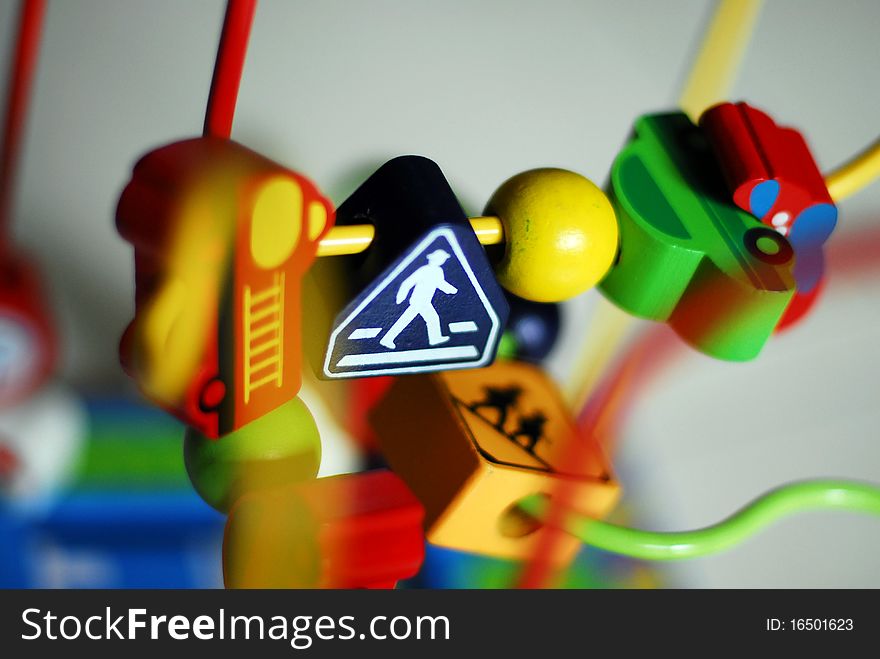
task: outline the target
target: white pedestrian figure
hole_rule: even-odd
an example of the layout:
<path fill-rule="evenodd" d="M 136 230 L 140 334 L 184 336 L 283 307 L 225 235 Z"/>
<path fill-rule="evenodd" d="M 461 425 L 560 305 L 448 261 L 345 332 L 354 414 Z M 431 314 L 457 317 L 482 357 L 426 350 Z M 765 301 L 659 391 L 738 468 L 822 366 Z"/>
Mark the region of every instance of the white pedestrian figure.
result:
<path fill-rule="evenodd" d="M 433 305 L 433 297 L 437 289 L 452 296 L 459 291 L 445 280 L 442 265 L 450 258 L 450 254 L 440 248 L 427 255 L 428 264 L 419 268 L 402 282 L 397 292 L 396 303 L 400 304 L 409 296 L 409 306 L 380 340 L 381 345 L 392 350 L 396 348 L 394 341 L 401 332 L 419 315 L 424 319 L 427 327 L 429 345 L 434 346 L 447 342 L 451 338 L 442 334 L 440 319 Z"/>

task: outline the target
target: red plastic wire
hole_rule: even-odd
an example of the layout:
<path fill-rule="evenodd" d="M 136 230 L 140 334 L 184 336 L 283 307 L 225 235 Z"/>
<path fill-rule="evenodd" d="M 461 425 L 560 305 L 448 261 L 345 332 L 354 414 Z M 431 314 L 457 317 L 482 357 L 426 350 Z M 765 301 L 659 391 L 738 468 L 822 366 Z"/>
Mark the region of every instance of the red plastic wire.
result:
<path fill-rule="evenodd" d="M 257 0 L 228 0 L 222 33 L 217 56 L 206 113 L 203 135 L 228 139 L 231 133 L 238 92 L 247 51 L 248 42 Z"/>
<path fill-rule="evenodd" d="M 37 59 L 45 9 L 45 0 L 23 0 L 20 7 L 17 41 L 10 69 L 7 96 L 7 103 L 4 127 L 2 155 L 0 161 L 0 243 L 5 243 L 13 205 L 13 195 L 19 167 L 22 135 L 24 131 L 28 103 Z"/>

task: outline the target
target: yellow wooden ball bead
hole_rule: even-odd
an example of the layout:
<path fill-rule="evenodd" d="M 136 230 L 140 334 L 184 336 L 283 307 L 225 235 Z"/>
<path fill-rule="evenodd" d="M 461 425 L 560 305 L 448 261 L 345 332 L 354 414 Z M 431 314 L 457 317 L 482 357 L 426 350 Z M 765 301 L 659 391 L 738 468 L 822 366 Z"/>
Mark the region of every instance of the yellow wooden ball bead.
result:
<path fill-rule="evenodd" d="M 500 217 L 504 230 L 505 249 L 503 257 L 495 265 L 496 276 L 503 287 L 522 298 L 538 302 L 557 302 L 569 299 L 595 286 L 605 275 L 612 265 L 618 246 L 618 224 L 611 204 L 602 190 L 585 177 L 567 170 L 547 168 L 531 170 L 514 176 L 502 184 L 489 201 L 485 214 Z"/>

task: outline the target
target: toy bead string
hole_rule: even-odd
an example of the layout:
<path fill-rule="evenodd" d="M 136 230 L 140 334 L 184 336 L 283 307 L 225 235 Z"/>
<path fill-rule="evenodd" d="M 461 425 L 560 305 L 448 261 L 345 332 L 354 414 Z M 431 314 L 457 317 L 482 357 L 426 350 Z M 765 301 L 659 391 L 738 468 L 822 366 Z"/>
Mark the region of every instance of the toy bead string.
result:
<path fill-rule="evenodd" d="M 692 65 L 678 104 L 694 119 L 713 102 L 725 99 L 738 69 L 761 5 L 761 0 L 720 0 Z M 634 317 L 618 310 L 604 298 L 600 298 L 596 311 L 564 390 L 564 394 L 570 406 L 576 410 L 585 406 L 635 321 Z M 542 557 L 554 554 L 561 532 L 557 529 L 557 533 L 548 533 L 524 568 L 517 585 L 523 588 L 542 588 L 552 576 L 553 568 Z M 560 486 L 559 492 L 551 493 L 551 508 L 545 518 L 552 529 L 570 507 L 571 494 Z M 572 452 L 571 463 L 578 464 L 578 456 Z"/>
<path fill-rule="evenodd" d="M 808 505 L 812 500 L 824 501 L 821 507 L 832 507 L 833 493 L 829 490 L 824 500 L 814 489 L 811 496 L 800 496 L 805 485 L 785 486 L 717 526 L 686 534 L 654 534 L 618 527 L 596 520 L 583 520 L 568 529 L 584 541 L 585 535 L 578 533 L 588 528 L 593 533 L 586 542 L 614 552 L 614 547 L 633 551 L 618 551 L 640 558 L 651 552 L 673 552 L 681 545 L 680 554 L 666 556 L 683 558 L 716 551 L 736 542 L 788 511 L 785 505 Z M 734 0 L 721 0 L 680 99 L 680 106 L 694 118 L 714 103 L 725 98 L 742 58 L 760 8 L 760 0 L 739 3 Z M 632 321 L 618 317 L 606 309 L 602 299 L 590 335 L 591 341 L 586 342 L 573 373 L 579 373 L 567 384 L 566 397 L 575 409 L 580 409 L 581 425 L 590 424 L 588 409 L 592 391 L 604 373 Z M 880 139 L 864 152 L 828 175 L 826 181 L 832 197 L 838 201 L 858 191 L 880 175 Z M 537 554 L 521 578 L 521 585 L 528 587 L 540 586 L 550 577 L 549 568 L 542 565 Z M 557 510 L 547 521 L 552 521 L 563 511 Z M 554 506 L 565 507 L 565 501 L 554 501 Z M 877 489 L 872 488 L 874 499 L 880 497 Z M 550 543 L 542 549 L 553 550 Z M 535 502 L 546 508 L 547 502 Z"/>
<path fill-rule="evenodd" d="M 762 5 L 762 0 L 720 0 L 689 74 L 679 101 L 679 106 L 696 122 L 703 111 L 720 101 L 726 100 L 744 55 Z M 564 394 L 572 409 L 582 410 L 633 323 L 633 317 L 618 310 L 602 297 L 596 310 L 571 376 L 565 384 Z M 825 176 L 826 184 L 833 199 L 838 202 L 862 189 L 880 176 L 880 139 L 863 152 Z"/>
<path fill-rule="evenodd" d="M 28 102 L 37 60 L 45 10 L 45 0 L 24 0 L 21 4 L 17 40 L 13 57 L 11 63 L 4 130 L 2 156 L 0 160 L 0 243 L 4 243 L 6 239 L 5 235 L 13 208 L 13 192 L 20 156 L 21 140 L 24 129 Z"/>
<path fill-rule="evenodd" d="M 703 112 L 714 104 L 726 100 L 753 31 L 763 0 L 721 0 L 718 6 L 687 80 L 679 104 L 695 123 Z M 880 176 L 880 139 L 863 152 L 839 167 L 826 176 L 826 185 L 834 201 L 838 202 L 857 192 Z"/>
<path fill-rule="evenodd" d="M 618 310 L 602 298 L 596 315 L 604 320 L 591 327 L 590 341 L 584 341 L 585 353 L 577 362 L 581 366 L 573 370 L 580 375 L 567 384 L 565 394 L 572 407 L 577 408 L 581 406 L 614 353 L 618 338 L 625 336 L 625 331 L 632 323 L 633 317 Z M 880 139 L 864 152 L 828 175 L 826 181 L 830 193 L 835 201 L 839 201 L 858 191 L 880 176 Z M 368 249 L 375 235 L 374 227 L 370 225 L 351 225 L 347 226 L 334 226 L 320 242 L 317 252 L 318 257 L 358 254 Z M 501 244 L 504 240 L 503 224 L 498 217 L 487 216 L 470 218 L 470 223 L 482 245 Z M 712 94 L 707 91 L 703 101 L 681 99 L 681 106 L 690 103 L 694 107 L 707 108 L 716 100 L 728 96 L 717 81 L 725 77 L 732 78 L 736 66 L 725 67 L 724 75 L 719 73 Z M 705 48 L 702 54 L 711 53 L 714 65 L 721 66 L 717 49 Z M 706 70 L 706 64 L 701 64 L 698 69 Z M 736 55 L 737 63 L 741 56 Z M 687 87 L 694 86 L 693 81 Z"/>
<path fill-rule="evenodd" d="M 375 229 L 371 224 L 357 225 L 335 226 L 331 228 L 327 235 L 320 240 L 317 252 L 318 257 L 357 254 L 367 250 L 375 236 Z M 501 244 L 504 240 L 503 226 L 499 218 L 491 216 L 474 217 L 469 220 L 480 244 L 485 245 Z"/>
<path fill-rule="evenodd" d="M 762 0 L 720 0 L 694 59 L 678 102 L 679 106 L 695 123 L 704 110 L 714 104 L 726 100 L 740 66 L 762 5 Z M 618 309 L 604 298 L 600 298 L 570 376 L 564 384 L 564 395 L 572 409 L 581 409 L 603 375 L 635 321 L 635 317 Z"/>
<path fill-rule="evenodd" d="M 206 136 L 230 138 L 239 87 L 257 0 L 228 0 L 227 8 L 206 113 L 204 132 Z M 317 252 L 317 256 L 351 255 L 363 252 L 370 246 L 375 234 L 374 227 L 368 225 L 334 226 L 320 242 Z M 479 241 L 484 245 L 497 244 L 503 242 L 503 228 L 500 220 L 495 217 L 477 217 L 470 220 Z"/>
<path fill-rule="evenodd" d="M 222 32 L 211 85 L 204 126 L 204 136 L 228 139 L 231 135 L 234 113 L 247 50 L 248 42 L 257 0 L 228 0 Z"/>
<path fill-rule="evenodd" d="M 876 515 L 880 515 L 880 488 L 871 484 L 836 480 L 812 480 L 786 485 L 773 490 L 756 499 L 728 518 L 714 525 L 693 531 L 679 532 L 653 532 L 624 527 L 593 519 L 569 515 L 561 529 L 585 543 L 603 550 L 643 560 L 669 560 L 686 559 L 709 555 L 725 550 L 749 538 L 776 520 L 796 513 L 813 510 L 837 509 Z M 522 500 L 519 505 L 528 514 L 538 519 L 546 517 L 548 505 L 545 499 L 538 495 Z"/>
<path fill-rule="evenodd" d="M 684 86 L 678 105 L 696 122 L 702 112 L 714 104 L 726 100 L 738 71 L 764 0 L 720 0 Z M 583 367 L 574 370 L 581 375 L 567 385 L 565 395 L 573 407 L 580 407 L 608 362 L 598 355 L 610 356 L 615 352 L 616 340 L 631 323 L 629 315 L 616 316 L 608 304 L 600 302 L 602 309 L 597 315 L 610 318 L 608 323 L 598 323 L 579 363 Z M 832 197 L 837 201 L 859 190 L 880 175 L 880 140 L 859 157 L 830 174 L 827 181 Z M 319 245 L 318 256 L 350 255 L 366 251 L 374 238 L 373 227 L 366 225 L 334 226 Z M 498 217 L 471 218 L 471 222 L 482 245 L 503 243 L 503 227 Z"/>

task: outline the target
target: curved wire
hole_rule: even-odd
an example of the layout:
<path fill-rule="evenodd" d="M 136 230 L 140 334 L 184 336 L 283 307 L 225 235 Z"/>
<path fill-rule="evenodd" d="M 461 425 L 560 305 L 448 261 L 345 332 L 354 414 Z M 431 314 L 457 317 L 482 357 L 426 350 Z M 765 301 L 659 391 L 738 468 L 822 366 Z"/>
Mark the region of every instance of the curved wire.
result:
<path fill-rule="evenodd" d="M 835 169 L 826 176 L 826 186 L 834 201 L 838 202 L 854 194 L 869 184 L 880 176 L 880 138 L 851 160 Z"/>
<path fill-rule="evenodd" d="M 654 532 L 628 528 L 589 518 L 569 516 L 562 529 L 587 544 L 611 552 L 645 560 L 669 560 L 693 558 L 723 551 L 749 538 L 771 523 L 783 517 L 807 510 L 838 509 L 880 515 L 880 487 L 871 484 L 837 480 L 813 480 L 789 484 L 770 491 L 719 523 L 699 530 L 680 532 Z M 538 519 L 546 516 L 548 505 L 546 498 L 538 495 L 521 501 L 519 505 L 528 514 Z"/>
<path fill-rule="evenodd" d="M 237 98 L 247 51 L 250 32 L 256 7 L 256 0 L 228 0 L 207 106 L 203 135 L 228 139 L 231 133 Z"/>
<path fill-rule="evenodd" d="M 679 105 L 691 118 L 696 123 L 702 112 L 716 103 L 726 100 L 738 72 L 763 4 L 763 0 L 719 0 L 679 99 Z"/>
<path fill-rule="evenodd" d="M 6 94 L 6 107 L 3 128 L 3 145 L 0 154 L 0 240 L 5 241 L 14 204 L 14 190 L 19 167 L 20 155 L 31 89 L 33 83 L 39 51 L 46 6 L 45 0 L 23 0 L 20 4 L 20 12 L 16 44 L 12 55 Z"/>

